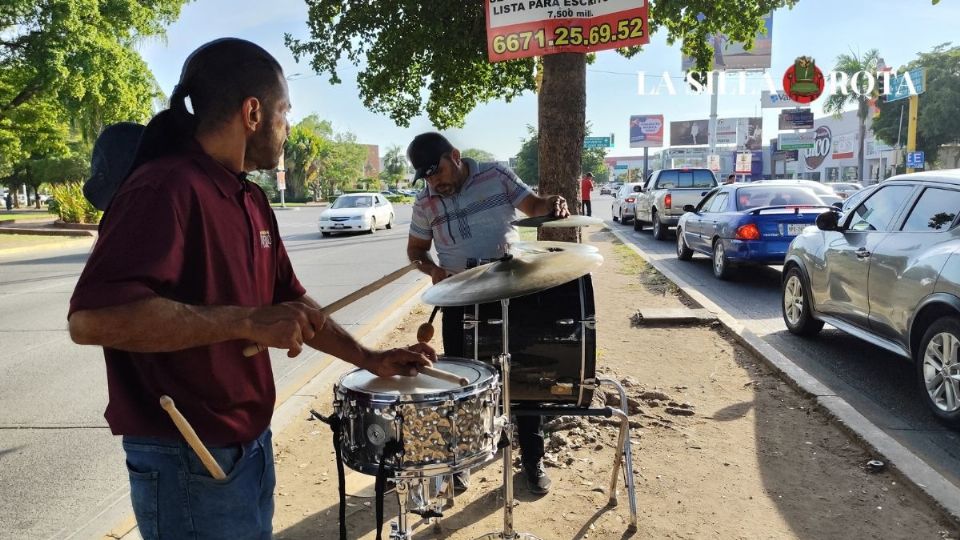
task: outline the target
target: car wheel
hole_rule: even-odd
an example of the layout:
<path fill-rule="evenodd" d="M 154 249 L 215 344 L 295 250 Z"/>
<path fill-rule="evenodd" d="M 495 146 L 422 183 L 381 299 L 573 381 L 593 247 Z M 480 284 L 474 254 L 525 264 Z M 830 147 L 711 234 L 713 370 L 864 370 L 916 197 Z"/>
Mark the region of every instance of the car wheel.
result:
<path fill-rule="evenodd" d="M 377 229 L 377 225 L 376 218 L 371 218 L 371 226 L 368 232 L 369 234 L 373 234 L 376 230 Z"/>
<path fill-rule="evenodd" d="M 619 219 L 618 215 L 614 213 L 613 209 L 613 205 L 611 208 L 611 213 L 613 216 L 613 221 L 618 222 L 619 220 Z"/>
<path fill-rule="evenodd" d="M 661 241 L 666 240 L 667 233 L 666 229 L 660 221 L 657 212 L 653 211 L 651 215 L 652 229 L 654 238 Z"/>
<path fill-rule="evenodd" d="M 642 231 L 643 229 L 643 222 L 637 218 L 635 214 L 633 221 L 633 229 L 636 231 Z"/>
<path fill-rule="evenodd" d="M 393 227 L 394 214 L 390 213 L 386 226 L 386 229 L 392 229 Z"/>
<path fill-rule="evenodd" d="M 713 263 L 712 265 L 714 274 L 716 278 L 723 280 L 729 279 L 732 275 L 732 271 L 729 260 L 726 255 L 724 246 L 722 240 L 718 239 L 714 241 L 713 248 Z"/>
<path fill-rule="evenodd" d="M 795 335 L 808 336 L 818 333 L 824 326 L 824 322 L 813 318 L 809 295 L 804 284 L 802 271 L 797 267 L 792 267 L 788 272 L 782 286 L 782 316 L 789 331 Z"/>
<path fill-rule="evenodd" d="M 321 232 L 322 237 L 330 237 L 332 233 L 328 232 Z"/>
<path fill-rule="evenodd" d="M 926 332 L 922 340 L 920 348 L 916 351 L 916 361 L 920 391 L 924 401 L 938 419 L 954 427 L 960 427 L 960 318 L 953 316 L 946 316 L 935 321 Z"/>
<path fill-rule="evenodd" d="M 676 251 L 678 260 L 688 261 L 692 258 L 693 250 L 686 245 L 682 232 L 681 228 L 679 227 L 676 229 L 677 241 Z"/>

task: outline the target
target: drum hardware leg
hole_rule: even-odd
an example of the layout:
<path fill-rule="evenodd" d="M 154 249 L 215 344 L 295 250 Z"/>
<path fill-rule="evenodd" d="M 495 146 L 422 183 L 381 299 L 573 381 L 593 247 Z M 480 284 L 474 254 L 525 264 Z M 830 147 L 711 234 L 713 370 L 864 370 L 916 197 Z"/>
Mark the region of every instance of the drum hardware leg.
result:
<path fill-rule="evenodd" d="M 617 461 L 622 457 L 625 465 L 625 482 L 627 486 L 631 519 L 628 531 L 635 532 L 638 526 L 637 510 L 632 458 L 632 445 L 629 433 L 629 420 L 625 413 L 621 419 L 621 434 L 617 450 L 618 454 Z M 620 397 L 620 412 L 624 413 L 630 410 L 625 389 L 618 381 L 612 379 L 598 378 L 599 385 L 606 384 L 616 388 Z M 615 503 L 615 491 L 611 489 L 611 502 Z M 619 468 L 619 463 L 615 463 L 614 476 Z"/>
<path fill-rule="evenodd" d="M 504 298 L 501 302 L 502 324 L 502 336 L 503 352 L 495 358 L 501 367 L 502 387 L 502 411 L 505 418 L 503 436 L 501 443 L 503 450 L 504 517 L 504 523 L 503 530 L 499 532 L 492 532 L 482 536 L 478 540 L 508 539 L 513 540 L 541 540 L 530 533 L 514 532 L 513 527 L 513 507 L 514 503 L 512 463 L 513 424 L 511 420 L 510 389 L 510 371 L 511 357 L 509 353 L 509 316 L 508 312 L 509 300 Z"/>
<path fill-rule="evenodd" d="M 409 486 L 407 480 L 398 480 L 396 484 L 396 491 L 398 499 L 399 512 L 397 521 L 391 523 L 390 540 L 408 540 L 412 537 L 410 535 L 409 524 L 407 520 L 407 501 Z"/>

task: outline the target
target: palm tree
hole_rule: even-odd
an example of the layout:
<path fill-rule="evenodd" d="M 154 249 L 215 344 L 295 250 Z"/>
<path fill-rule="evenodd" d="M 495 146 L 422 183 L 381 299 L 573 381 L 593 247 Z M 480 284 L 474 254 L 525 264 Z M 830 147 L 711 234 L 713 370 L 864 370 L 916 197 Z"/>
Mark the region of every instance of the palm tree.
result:
<path fill-rule="evenodd" d="M 383 169 L 387 176 L 388 182 L 393 182 L 395 188 L 398 187 L 399 181 L 402 179 L 407 168 L 407 162 L 403 151 L 399 145 L 393 145 L 388 148 L 383 160 Z"/>
<path fill-rule="evenodd" d="M 835 93 L 828 97 L 823 108 L 824 112 L 839 118 L 844 108 L 851 104 L 856 105 L 859 124 L 858 173 L 861 178 L 866 178 L 864 170 L 864 154 L 866 123 L 870 110 L 869 102 L 872 96 L 872 90 L 869 83 L 874 80 L 881 59 L 877 49 L 871 49 L 861 56 L 851 50 L 851 54 L 842 54 L 837 57 L 834 72 L 845 73 L 850 81 L 850 85 L 845 95 L 838 87 Z M 859 76 L 854 82 L 854 75 L 860 72 L 866 73 L 869 77 Z"/>

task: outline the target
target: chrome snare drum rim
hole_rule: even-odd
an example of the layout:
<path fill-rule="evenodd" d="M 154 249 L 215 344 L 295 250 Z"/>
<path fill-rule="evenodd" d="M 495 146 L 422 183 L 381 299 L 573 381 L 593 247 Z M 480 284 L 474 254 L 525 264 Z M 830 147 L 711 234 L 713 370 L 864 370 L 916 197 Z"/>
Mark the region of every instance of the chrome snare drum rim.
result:
<path fill-rule="evenodd" d="M 392 477 L 420 478 L 452 473 L 482 464 L 493 458 L 499 437 L 497 418 L 500 390 L 499 374 L 490 365 L 472 360 L 446 357 L 435 363 L 436 367 L 465 377 L 471 383 L 462 387 L 420 375 L 415 378 L 380 378 L 360 369 L 344 375 L 335 388 L 335 412 L 343 420 L 342 456 L 347 467 L 374 476 L 378 471 L 385 443 L 390 440 L 402 440 L 402 451 L 396 456 L 387 458 L 383 463 Z"/>

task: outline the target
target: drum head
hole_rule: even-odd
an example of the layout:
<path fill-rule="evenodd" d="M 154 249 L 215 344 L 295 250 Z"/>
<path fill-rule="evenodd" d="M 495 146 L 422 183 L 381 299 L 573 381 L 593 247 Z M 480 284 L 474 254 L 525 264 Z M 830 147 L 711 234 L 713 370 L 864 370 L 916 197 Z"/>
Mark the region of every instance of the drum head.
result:
<path fill-rule="evenodd" d="M 450 372 L 464 378 L 469 382 L 466 388 L 456 384 L 422 374 L 412 377 L 402 376 L 380 377 L 366 370 L 359 369 L 346 374 L 340 381 L 340 388 L 372 396 L 385 397 L 390 396 L 401 397 L 428 396 L 453 391 L 458 391 L 471 388 L 483 383 L 497 374 L 491 366 L 473 360 L 448 357 L 442 357 L 433 364 L 438 369 Z"/>

